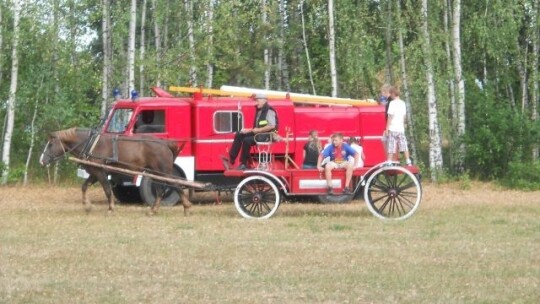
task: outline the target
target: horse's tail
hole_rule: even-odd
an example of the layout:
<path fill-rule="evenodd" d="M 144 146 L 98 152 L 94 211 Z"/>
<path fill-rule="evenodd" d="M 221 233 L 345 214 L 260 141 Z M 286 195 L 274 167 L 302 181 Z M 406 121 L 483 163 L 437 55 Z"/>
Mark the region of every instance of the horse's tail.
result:
<path fill-rule="evenodd" d="M 178 144 L 178 141 L 174 140 L 168 140 L 167 143 L 168 148 L 170 149 L 173 155 L 173 162 L 178 155 L 180 151 L 180 148 Z"/>

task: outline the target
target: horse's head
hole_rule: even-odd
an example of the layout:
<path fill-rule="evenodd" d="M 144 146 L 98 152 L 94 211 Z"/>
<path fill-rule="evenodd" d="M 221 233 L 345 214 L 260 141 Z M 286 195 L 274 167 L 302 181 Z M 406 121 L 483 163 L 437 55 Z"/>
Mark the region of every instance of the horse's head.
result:
<path fill-rule="evenodd" d="M 58 159 L 64 155 L 66 151 L 66 149 L 61 139 L 54 133 L 49 134 L 47 143 L 40 158 L 40 164 L 43 166 L 49 165 L 52 162 Z"/>

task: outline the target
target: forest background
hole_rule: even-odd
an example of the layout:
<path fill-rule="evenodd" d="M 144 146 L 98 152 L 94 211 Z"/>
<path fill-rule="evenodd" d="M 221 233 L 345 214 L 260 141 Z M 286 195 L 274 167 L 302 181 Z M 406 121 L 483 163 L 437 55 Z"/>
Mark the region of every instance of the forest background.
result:
<path fill-rule="evenodd" d="M 185 85 L 211 87 L 230 85 L 351 98 L 378 98 L 381 84 L 390 83 L 399 86 L 410 113 L 408 128 L 410 147 L 425 176 L 436 182 L 450 178 L 496 180 L 508 186 L 529 189 L 540 188 L 540 165 L 539 161 L 540 125 L 538 121 L 539 87 L 540 0 L 298 0 L 38 0 L 0 0 L 0 78 L 1 160 L 2 184 L 15 184 L 46 180 L 48 171 L 41 169 L 37 159 L 48 132 L 74 126 L 91 127 L 98 125 L 107 108 L 114 102 L 113 93 L 116 89 L 125 97 L 134 89 L 141 95 L 149 95 L 151 86 Z M 55 180 L 73 178 L 74 165 L 62 161 L 55 172 Z"/>

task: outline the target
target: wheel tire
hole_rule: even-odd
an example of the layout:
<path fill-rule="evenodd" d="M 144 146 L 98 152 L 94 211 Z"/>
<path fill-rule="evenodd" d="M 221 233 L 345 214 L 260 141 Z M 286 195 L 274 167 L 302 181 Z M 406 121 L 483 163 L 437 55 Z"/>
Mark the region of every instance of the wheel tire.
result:
<path fill-rule="evenodd" d="M 156 198 L 156 189 L 157 185 L 150 177 L 143 176 L 140 186 L 139 191 L 143 202 L 151 207 L 154 203 Z M 164 195 L 161 202 L 161 206 L 173 206 L 177 204 L 180 200 L 180 196 L 179 191 L 183 191 L 176 187 L 170 186 L 166 186 Z M 183 177 L 179 170 L 175 167 L 173 171 L 173 175 L 179 177 Z"/>
<path fill-rule="evenodd" d="M 142 199 L 139 190 L 136 186 L 127 186 L 117 185 L 112 187 L 112 191 L 118 202 L 123 203 L 141 203 Z"/>
<path fill-rule="evenodd" d="M 392 166 L 390 167 L 383 167 L 374 172 L 367 180 L 364 190 L 364 197 L 367 205 L 371 213 L 382 219 L 391 220 L 402 220 L 410 217 L 418 208 L 421 200 L 422 192 L 421 186 L 416 176 L 408 170 L 399 166 Z"/>
<path fill-rule="evenodd" d="M 234 196 L 234 203 L 237 210 L 244 218 L 251 219 L 266 219 L 272 217 L 279 207 L 281 199 L 281 196 L 275 184 L 266 177 L 254 175 L 256 176 L 250 176 L 242 180 L 235 189 Z"/>

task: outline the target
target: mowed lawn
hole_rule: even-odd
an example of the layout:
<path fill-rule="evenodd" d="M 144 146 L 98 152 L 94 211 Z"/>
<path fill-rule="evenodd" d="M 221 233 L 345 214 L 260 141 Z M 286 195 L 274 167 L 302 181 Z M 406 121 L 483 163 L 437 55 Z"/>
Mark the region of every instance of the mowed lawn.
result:
<path fill-rule="evenodd" d="M 361 200 L 345 205 L 326 205 L 303 203 L 284 203 L 273 218 L 263 221 L 246 220 L 240 217 L 230 201 L 222 205 L 200 204 L 193 207 L 191 216 L 184 217 L 181 207 L 163 208 L 157 216 L 146 216 L 147 207 L 135 205 L 120 205 L 114 215 L 107 214 L 104 196 L 96 186 L 89 192 L 96 205 L 89 215 L 82 210 L 79 187 L 0 187 L 0 303 L 540 303 L 540 192 L 503 191 L 492 185 L 473 182 L 471 190 L 463 190 L 457 185 L 424 185 L 424 197 L 418 212 L 409 219 L 401 222 L 385 222 L 371 215 Z"/>

